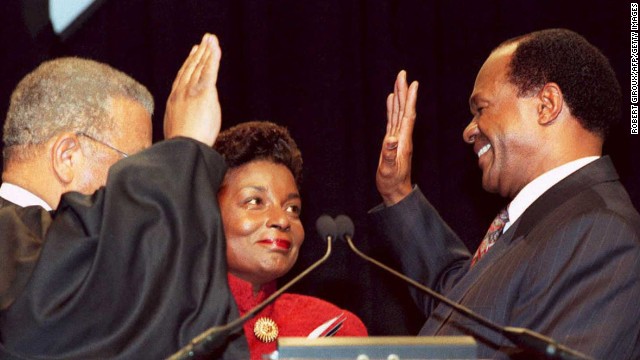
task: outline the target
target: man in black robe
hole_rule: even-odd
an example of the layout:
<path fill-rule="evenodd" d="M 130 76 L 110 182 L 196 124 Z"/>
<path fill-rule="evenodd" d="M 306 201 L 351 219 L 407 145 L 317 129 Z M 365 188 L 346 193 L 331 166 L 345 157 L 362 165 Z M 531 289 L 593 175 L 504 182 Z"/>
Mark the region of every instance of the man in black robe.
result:
<path fill-rule="evenodd" d="M 207 34 L 185 61 L 173 85 L 165 116 L 165 140 L 129 157 L 127 151 L 135 152 L 140 143 L 127 141 L 126 128 L 108 142 L 94 134 L 76 133 L 48 146 L 58 146 L 60 159 L 52 171 L 68 184 L 75 183 L 79 192 L 66 192 L 50 213 L 40 206 L 22 206 L 0 199 L 0 358 L 85 359 L 89 358 L 156 359 L 171 355 L 209 327 L 227 323 L 237 317 L 237 311 L 227 285 L 224 239 L 216 193 L 225 171 L 224 161 L 211 147 L 220 129 L 221 117 L 215 84 L 221 53 L 215 36 Z M 211 358 L 240 359 L 248 357 L 247 346 L 240 329 L 211 354 Z M 110 108 L 112 116 L 137 117 L 143 106 L 121 98 Z M 73 167 L 78 165 L 110 168 L 105 185 L 91 195 L 82 194 L 102 185 L 98 168 L 86 179 Z M 101 148 L 112 153 L 111 162 L 93 164 L 89 155 Z M 93 148 L 83 154 L 76 153 L 84 146 Z"/>

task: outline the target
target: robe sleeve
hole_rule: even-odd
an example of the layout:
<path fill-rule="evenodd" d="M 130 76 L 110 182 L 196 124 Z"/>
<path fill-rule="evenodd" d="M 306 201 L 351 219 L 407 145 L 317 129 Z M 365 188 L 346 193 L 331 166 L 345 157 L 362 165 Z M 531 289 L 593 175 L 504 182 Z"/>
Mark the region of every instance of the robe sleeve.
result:
<path fill-rule="evenodd" d="M 2 343 L 6 350 L 17 355 L 50 359 L 65 358 L 138 358 L 159 359 L 169 356 L 209 327 L 224 324 L 237 317 L 238 313 L 227 284 L 225 241 L 216 194 L 225 172 L 224 160 L 214 150 L 196 141 L 180 138 L 162 142 L 136 155 L 122 160 L 111 168 L 106 186 L 89 197 L 74 192 L 64 195 L 47 231 L 40 258 L 24 291 L 0 319 Z M 224 359 L 248 358 L 247 345 L 240 328 L 213 357 Z"/>

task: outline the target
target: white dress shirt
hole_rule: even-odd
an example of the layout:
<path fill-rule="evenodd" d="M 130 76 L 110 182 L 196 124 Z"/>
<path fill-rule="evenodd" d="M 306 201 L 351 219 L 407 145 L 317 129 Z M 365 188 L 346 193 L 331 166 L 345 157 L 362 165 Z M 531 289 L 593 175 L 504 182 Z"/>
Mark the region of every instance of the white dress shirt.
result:
<path fill-rule="evenodd" d="M 43 207 L 46 211 L 52 211 L 52 209 L 45 201 L 34 194 L 23 188 L 13 184 L 3 182 L 0 186 L 0 197 L 22 207 L 33 206 L 35 205 Z"/>
<path fill-rule="evenodd" d="M 591 156 L 578 159 L 567 163 L 553 169 L 539 176 L 524 187 L 511 202 L 508 206 L 509 222 L 506 223 L 503 232 L 504 232 L 522 215 L 527 208 L 545 192 L 553 186 L 571 174 L 590 163 L 598 159 L 600 156 Z"/>

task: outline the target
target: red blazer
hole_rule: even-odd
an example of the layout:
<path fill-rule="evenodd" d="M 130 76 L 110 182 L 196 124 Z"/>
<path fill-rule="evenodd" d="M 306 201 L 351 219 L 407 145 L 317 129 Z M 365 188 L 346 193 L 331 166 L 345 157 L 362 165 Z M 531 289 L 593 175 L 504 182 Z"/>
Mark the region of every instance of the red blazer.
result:
<path fill-rule="evenodd" d="M 254 327 L 259 318 L 266 317 L 272 319 L 278 327 L 278 337 L 305 337 L 324 322 L 343 313 L 347 317 L 342 326 L 335 336 L 367 336 L 367 329 L 360 319 L 352 313 L 321 299 L 309 296 L 285 293 L 250 320 L 244 324 L 244 331 L 249 345 L 251 360 L 262 360 L 262 355 L 271 353 L 276 350 L 277 339 L 271 342 L 262 342 L 254 333 Z M 230 274 L 228 274 L 229 282 L 232 294 L 237 303 L 241 316 L 276 291 L 276 281 L 265 285 L 254 297 L 251 284 Z"/>

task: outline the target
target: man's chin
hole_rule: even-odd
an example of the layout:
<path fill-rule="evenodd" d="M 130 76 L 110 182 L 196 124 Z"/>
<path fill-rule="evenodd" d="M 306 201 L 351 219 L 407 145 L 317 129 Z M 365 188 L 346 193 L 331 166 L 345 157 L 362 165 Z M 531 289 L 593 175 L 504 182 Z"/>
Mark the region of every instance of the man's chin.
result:
<path fill-rule="evenodd" d="M 499 193 L 499 188 L 497 183 L 493 181 L 487 176 L 483 173 L 482 182 L 482 186 L 485 191 L 495 194 L 495 193 Z"/>

